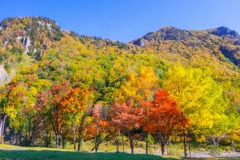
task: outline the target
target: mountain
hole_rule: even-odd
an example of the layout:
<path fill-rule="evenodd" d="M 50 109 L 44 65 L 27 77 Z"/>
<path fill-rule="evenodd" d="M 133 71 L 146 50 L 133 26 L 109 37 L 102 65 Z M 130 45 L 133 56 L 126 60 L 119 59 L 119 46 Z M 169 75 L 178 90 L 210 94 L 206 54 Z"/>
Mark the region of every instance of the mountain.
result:
<path fill-rule="evenodd" d="M 58 25 L 54 21 L 47 18 L 37 17 L 24 17 L 20 18 L 8 18 L 4 20 L 0 23 L 0 27 L 1 33 L 0 31 L 2 41 L 5 47 L 9 44 L 12 48 L 11 47 L 12 52 L 17 53 L 22 53 L 27 54 L 31 56 L 33 56 L 37 59 L 41 57 L 42 52 L 48 47 L 46 46 L 50 46 L 53 41 L 58 41 L 63 35 L 63 34 Z"/>
<path fill-rule="evenodd" d="M 232 30 L 229 29 L 229 28 L 222 26 L 223 27 L 219 27 L 215 29 L 210 30 L 210 32 L 208 32 L 217 36 L 228 37 L 236 38 L 240 38 L 240 36 L 236 31 Z"/>
<path fill-rule="evenodd" d="M 166 27 L 154 32 L 150 32 L 142 37 L 132 41 L 129 43 L 142 47 L 149 48 L 153 48 L 159 51 L 166 51 L 171 53 L 173 49 L 173 45 L 168 45 L 173 43 L 181 45 L 191 52 L 198 49 L 206 51 L 211 54 L 218 56 L 222 56 L 221 54 L 232 62 L 237 66 L 240 64 L 240 37 L 238 33 L 225 27 L 220 27 L 215 29 L 211 29 L 202 31 L 193 31 L 183 30 L 173 27 Z M 179 47 L 174 47 L 175 49 Z M 181 51 L 178 52 L 181 53 Z"/>
<path fill-rule="evenodd" d="M 159 77 L 163 77 L 168 67 L 178 63 L 187 66 L 211 70 L 214 79 L 223 85 L 226 93 L 231 97 L 234 104 L 240 110 L 240 48 L 240 38 L 238 33 L 225 27 L 198 31 L 199 30 L 184 30 L 169 26 L 161 29 L 155 32 L 150 32 L 143 36 L 126 44 L 111 40 L 94 37 L 79 35 L 72 31 L 61 30 L 55 21 L 44 17 L 22 17 L 18 18 L 7 18 L 0 23 L 0 84 L 12 83 L 12 77 L 16 82 L 15 75 L 17 75 L 29 73 L 25 70 L 33 70 L 39 75 L 34 75 L 39 78 L 50 79 L 54 82 L 59 79 L 64 79 L 72 81 L 77 78 L 75 74 L 84 75 L 90 72 L 96 74 L 95 77 L 99 76 L 106 77 L 109 73 L 103 73 L 107 70 L 110 72 L 114 67 L 119 77 L 130 70 L 130 67 L 143 65 L 153 67 L 157 73 Z M 102 85 L 109 83 L 100 81 L 98 83 Z M 87 83 L 98 81 L 93 79 Z M 78 70 L 82 70 L 81 74 Z"/>
<path fill-rule="evenodd" d="M 44 50 L 46 50 L 54 41 L 58 41 L 63 35 L 63 34 L 58 25 L 54 21 L 47 18 L 39 17 L 21 17 L 19 18 L 7 18 L 3 20 L 0 24 L 0 49 L 1 47 L 0 54 L 0 62 L 1 64 L 0 68 L 3 74 L 1 74 L 0 78 L 0 82 L 4 82 L 6 80 L 9 82 L 17 70 L 19 64 L 23 63 L 27 63 L 27 59 L 32 56 L 36 60 L 40 59 Z"/>
<path fill-rule="evenodd" d="M 33 62 L 39 61 L 46 50 L 52 48 L 56 42 L 60 40 L 64 35 L 68 35 L 80 41 L 89 45 L 93 43 L 95 47 L 108 46 L 118 46 L 121 48 L 127 48 L 126 44 L 109 40 L 102 40 L 101 38 L 85 36 L 81 36 L 71 31 L 67 31 L 61 30 L 57 23 L 53 20 L 43 17 L 19 17 L 17 18 L 7 18 L 3 20 L 0 24 L 0 83 L 3 83 L 5 81 L 10 82 L 11 78 L 15 73 L 18 69 L 19 65 L 23 64 L 23 62 L 25 66 Z"/>

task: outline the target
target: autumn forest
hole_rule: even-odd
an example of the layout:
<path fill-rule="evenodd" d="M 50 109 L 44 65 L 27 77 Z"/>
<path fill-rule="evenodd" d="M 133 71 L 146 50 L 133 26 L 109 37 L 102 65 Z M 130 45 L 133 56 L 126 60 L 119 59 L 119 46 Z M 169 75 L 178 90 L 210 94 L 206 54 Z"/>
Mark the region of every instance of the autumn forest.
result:
<path fill-rule="evenodd" d="M 73 150 L 81 151 L 82 142 L 91 140 L 94 144 L 92 151 L 101 150 L 101 144 L 106 141 L 111 141 L 118 153 L 124 145 L 129 145 L 132 154 L 137 141 L 144 142 L 147 155 L 149 145 L 153 143 L 160 146 L 162 155 L 166 154 L 166 146 L 170 143 L 181 143 L 183 147 L 183 155 L 187 156 L 191 143 L 206 143 L 213 146 L 217 150 L 222 144 L 230 146 L 236 150 L 240 150 L 240 36 L 236 32 L 224 27 L 200 31 L 193 30 L 191 31 L 170 27 L 163 28 L 127 43 L 83 35 L 79 35 L 72 31 L 61 30 L 59 26 L 51 19 L 40 17 L 23 17 L 21 18 L 7 18 L 0 23 L 0 81 L 1 85 L 0 92 L 0 142 L 16 145 L 65 148 L 66 144 L 71 144 Z"/>

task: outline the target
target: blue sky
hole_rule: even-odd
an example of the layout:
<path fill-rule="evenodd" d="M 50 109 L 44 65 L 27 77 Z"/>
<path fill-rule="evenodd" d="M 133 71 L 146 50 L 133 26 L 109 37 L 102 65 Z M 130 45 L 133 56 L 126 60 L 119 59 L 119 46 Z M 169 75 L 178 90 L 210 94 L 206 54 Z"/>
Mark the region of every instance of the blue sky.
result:
<path fill-rule="evenodd" d="M 50 18 L 56 21 L 62 29 L 71 30 L 76 32 L 81 35 L 85 35 L 94 36 L 116 40 L 123 42 L 127 42 L 142 36 L 148 32 L 155 31 L 165 26 L 172 26 L 183 29 L 192 29 L 199 30 L 219 27 L 220 26 L 225 26 L 240 32 L 240 0 L 5 0 L 0 2 L 0 21 L 7 17 L 30 16 L 42 16 Z"/>

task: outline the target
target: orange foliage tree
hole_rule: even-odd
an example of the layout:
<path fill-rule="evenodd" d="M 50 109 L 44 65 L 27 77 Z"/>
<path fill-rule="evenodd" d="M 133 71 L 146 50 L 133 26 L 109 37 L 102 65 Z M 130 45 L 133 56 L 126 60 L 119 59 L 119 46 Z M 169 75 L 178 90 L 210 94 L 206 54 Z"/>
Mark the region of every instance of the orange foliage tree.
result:
<path fill-rule="evenodd" d="M 72 127 L 73 139 L 74 146 L 74 150 L 76 150 L 76 142 L 77 140 L 76 135 L 76 131 L 78 127 L 78 139 L 79 151 L 80 149 L 80 145 L 82 137 L 82 130 L 81 123 L 80 123 L 85 111 L 87 107 L 87 102 L 88 92 L 86 89 L 82 89 L 78 87 L 75 87 L 61 102 L 61 107 L 60 111 L 64 114 L 62 114 L 64 117 Z"/>
<path fill-rule="evenodd" d="M 56 137 L 56 148 L 59 148 L 62 134 L 65 124 L 66 126 L 66 121 L 65 116 L 63 112 L 64 111 L 63 107 L 61 103 L 64 99 L 71 91 L 71 87 L 69 83 L 67 82 L 62 82 L 64 83 L 60 83 L 54 84 L 51 88 L 51 89 L 40 92 L 37 97 L 36 108 L 40 113 L 42 117 L 45 121 L 45 123 L 50 123 L 52 126 L 52 128 Z"/>
<path fill-rule="evenodd" d="M 95 144 L 93 148 L 91 150 L 92 152 L 95 148 L 96 153 L 98 150 L 99 146 L 106 138 L 110 137 L 113 133 L 110 132 L 110 126 L 108 121 L 107 120 L 107 112 L 106 108 L 105 108 L 100 104 L 96 104 L 91 110 L 92 117 L 91 122 L 87 129 L 88 133 L 88 137 L 89 139 L 94 138 Z"/>
<path fill-rule="evenodd" d="M 178 109 L 177 104 L 175 100 L 171 98 L 167 92 L 161 89 L 160 89 L 156 92 L 155 96 L 155 100 L 150 103 L 145 103 L 145 107 L 146 107 L 145 111 L 148 111 L 145 118 L 143 120 L 147 121 L 146 125 L 143 128 L 144 131 L 148 132 L 153 135 L 155 139 L 157 139 L 161 146 L 162 155 L 164 154 L 165 150 L 165 146 L 169 141 L 171 135 L 175 132 L 181 131 L 186 128 L 189 124 L 188 120 L 183 116 L 182 112 Z"/>
<path fill-rule="evenodd" d="M 129 137 L 131 152 L 133 155 L 134 151 L 134 136 L 139 133 L 141 133 L 142 126 L 141 125 L 140 120 L 143 116 L 143 109 L 138 105 L 134 105 L 136 104 L 132 101 L 124 101 L 126 102 L 113 103 L 109 111 L 110 122 L 113 127 L 118 131 L 119 131 Z"/>

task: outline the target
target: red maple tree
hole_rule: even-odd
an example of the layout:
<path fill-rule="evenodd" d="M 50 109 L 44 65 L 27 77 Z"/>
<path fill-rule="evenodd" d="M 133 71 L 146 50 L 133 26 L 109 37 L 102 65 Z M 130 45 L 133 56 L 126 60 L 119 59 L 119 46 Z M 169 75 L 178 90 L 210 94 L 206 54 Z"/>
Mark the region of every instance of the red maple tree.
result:
<path fill-rule="evenodd" d="M 148 116 L 144 118 L 147 123 L 144 124 L 146 124 L 143 129 L 147 132 L 151 133 L 155 138 L 156 139 L 157 139 L 161 146 L 162 155 L 164 154 L 165 150 L 165 146 L 168 142 L 170 137 L 173 133 L 174 132 L 178 132 L 183 130 L 189 123 L 187 119 L 183 116 L 182 112 L 178 109 L 177 104 L 175 100 L 171 98 L 167 92 L 161 89 L 160 89 L 156 92 L 155 96 L 155 100 L 150 103 L 145 103 L 145 108 L 146 106 L 145 112 L 147 109 L 147 114 L 144 115 Z"/>
<path fill-rule="evenodd" d="M 116 130 L 120 131 L 120 133 L 124 134 L 129 137 L 131 152 L 133 155 L 134 151 L 134 136 L 139 133 L 141 132 L 141 128 L 142 128 L 140 121 L 140 120 L 143 116 L 143 108 L 135 105 L 134 101 L 128 101 L 123 102 L 113 103 L 111 107 L 109 112 L 109 116 L 111 120 L 111 124 Z"/>

